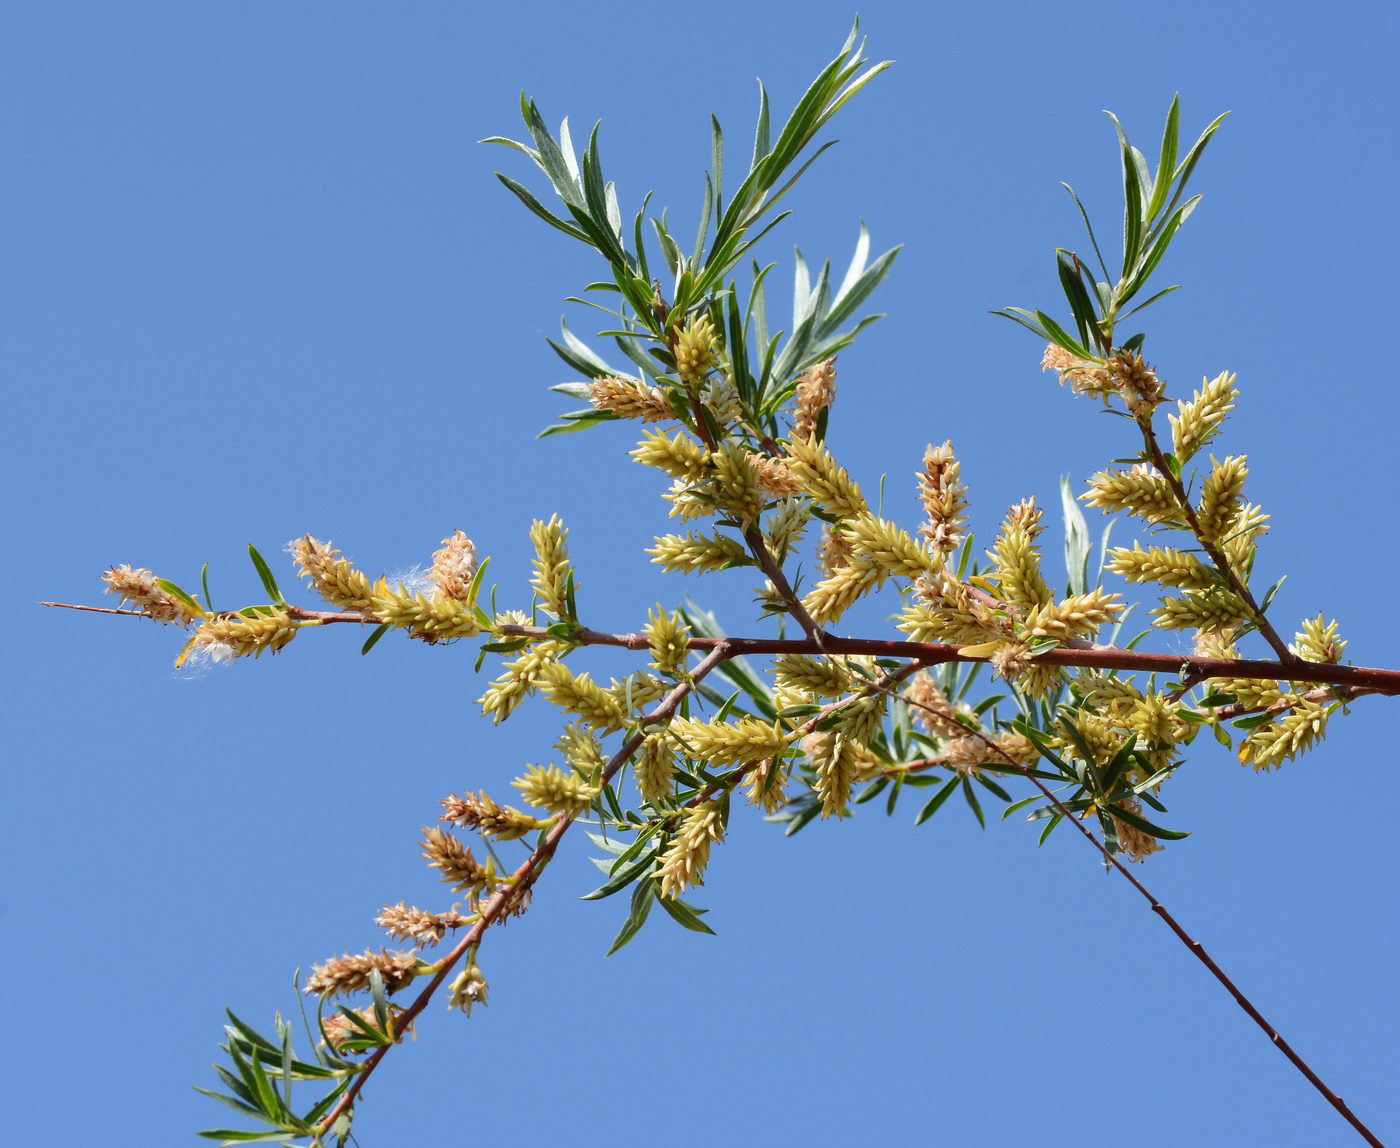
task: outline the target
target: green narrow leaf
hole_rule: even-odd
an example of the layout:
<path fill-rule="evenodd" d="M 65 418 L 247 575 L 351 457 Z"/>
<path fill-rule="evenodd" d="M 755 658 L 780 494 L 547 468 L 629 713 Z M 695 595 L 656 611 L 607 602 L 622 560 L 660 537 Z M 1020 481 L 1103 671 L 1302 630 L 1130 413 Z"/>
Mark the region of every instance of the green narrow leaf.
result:
<path fill-rule="evenodd" d="M 371 650 L 391 627 L 389 623 L 383 623 L 376 627 L 375 629 L 366 640 L 362 646 L 361 653 L 362 656 L 368 654 Z"/>
<path fill-rule="evenodd" d="M 958 786 L 961 778 L 956 774 L 946 782 L 924 806 L 916 817 L 914 823 L 917 826 L 932 817 Z"/>
<path fill-rule="evenodd" d="M 248 546 L 249 555 L 262 584 L 272 601 L 280 605 L 286 605 L 285 599 L 278 586 L 270 568 L 256 547 L 251 542 Z"/>
<path fill-rule="evenodd" d="M 711 935 L 717 935 L 714 930 L 704 923 L 695 908 L 676 898 L 656 897 L 657 903 L 678 923 L 688 930 Z"/>
<path fill-rule="evenodd" d="M 645 923 L 655 897 L 655 884 L 651 881 L 644 881 L 637 885 L 633 893 L 628 917 L 605 955 L 610 956 L 624 947 L 635 937 Z"/>
<path fill-rule="evenodd" d="M 190 595 L 176 584 L 166 579 L 157 578 L 156 582 L 159 587 L 167 593 L 177 598 L 198 616 L 203 617 L 207 611 Z"/>
<path fill-rule="evenodd" d="M 1060 482 L 1065 535 L 1064 549 L 1068 591 L 1071 595 L 1088 593 L 1087 572 L 1092 545 L 1086 520 L 1079 503 L 1071 490 L 1071 476 L 1063 475 Z"/>

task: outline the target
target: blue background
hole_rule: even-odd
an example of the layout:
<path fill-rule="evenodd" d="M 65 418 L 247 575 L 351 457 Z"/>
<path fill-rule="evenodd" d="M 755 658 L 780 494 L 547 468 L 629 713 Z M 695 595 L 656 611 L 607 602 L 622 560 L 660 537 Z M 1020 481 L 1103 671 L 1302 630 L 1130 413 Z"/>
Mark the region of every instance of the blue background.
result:
<path fill-rule="evenodd" d="M 374 572 L 417 565 L 457 526 L 494 557 L 503 606 L 527 604 L 528 521 L 557 509 L 571 526 L 587 622 L 634 630 L 648 605 L 694 591 L 739 633 L 752 629 L 745 574 L 689 583 L 657 573 L 640 552 L 666 525 L 656 477 L 629 462 L 624 429 L 534 441 L 567 400 L 544 389 L 572 376 L 545 346 L 563 305 L 601 270 L 583 249 L 531 219 L 489 173 L 540 183 L 524 158 L 474 141 L 521 132 L 515 100 L 523 86 L 551 120 L 604 121 L 603 156 L 628 214 L 651 187 L 683 236 L 693 226 L 713 109 L 743 155 L 762 74 L 782 111 L 841 43 L 852 13 L 844 4 L 704 4 L 53 3 L 12 8 L 3 42 L 5 290 L 11 612 L 4 646 L 11 741 L 6 838 L 7 1139 L 16 1144 L 172 1145 L 233 1115 L 186 1087 L 208 1084 L 225 1003 L 262 1027 L 293 1008 L 292 969 L 381 940 L 371 918 L 386 901 L 446 906 L 414 843 L 446 792 L 483 786 L 501 795 L 523 761 L 549 760 L 556 723 L 542 705 L 495 729 L 478 717 L 472 649 L 386 641 L 366 659 L 351 628 L 306 633 L 282 656 L 184 678 L 170 670 L 180 633 L 129 619 L 40 610 L 38 599 L 100 603 L 98 573 L 115 562 L 145 565 L 192 588 L 206 560 L 220 606 L 261 597 L 242 551 L 313 531 Z M 878 249 L 907 244 L 876 304 L 891 314 L 843 356 L 833 446 L 869 488 L 887 473 L 890 509 L 913 516 L 912 475 L 925 442 L 955 439 L 983 540 L 1007 504 L 1032 491 L 1054 507 L 1060 472 L 1082 478 L 1127 449 L 1126 429 L 1039 373 L 1040 346 L 987 309 L 1054 302 L 1053 247 L 1083 243 L 1060 178 L 1073 182 L 1111 235 L 1118 196 L 1110 106 L 1150 153 L 1172 91 L 1182 92 L 1185 134 L 1232 108 L 1197 177 L 1206 197 L 1161 272 L 1187 289 L 1147 312 L 1148 355 L 1179 394 L 1222 369 L 1238 370 L 1244 398 L 1217 450 L 1251 455 L 1250 495 L 1274 515 L 1258 579 L 1290 575 L 1274 609 L 1281 630 L 1320 610 L 1339 619 L 1357 664 L 1395 664 L 1392 311 L 1396 8 L 1386 4 L 906 5 L 874 1 L 862 13 L 873 57 L 899 60 L 831 125 L 843 141 L 803 182 L 769 253 L 846 260 L 863 217 Z M 661 917 L 619 956 L 602 959 L 625 905 L 576 899 L 597 881 L 580 837 L 550 871 L 526 920 L 492 932 L 482 953 L 492 1004 L 466 1021 L 436 1004 L 368 1087 L 357 1130 L 364 1145 L 627 1141 L 659 1126 L 672 1143 L 1076 1144 L 1099 1137 L 1149 1145 L 1348 1145 L 1354 1136 L 1118 879 L 1068 832 L 1041 849 L 1019 819 L 981 831 L 959 806 L 914 830 L 912 804 L 888 822 L 876 808 L 788 839 L 750 813 L 737 815 L 700 896 L 720 937 L 688 935 Z M 1382 1139 L 1397 1132 L 1392 703 L 1367 698 L 1310 757 L 1262 777 L 1203 745 L 1164 795 L 1189 837 L 1140 873 Z M 598 668 L 622 674 L 627 655 L 598 653 Z"/>

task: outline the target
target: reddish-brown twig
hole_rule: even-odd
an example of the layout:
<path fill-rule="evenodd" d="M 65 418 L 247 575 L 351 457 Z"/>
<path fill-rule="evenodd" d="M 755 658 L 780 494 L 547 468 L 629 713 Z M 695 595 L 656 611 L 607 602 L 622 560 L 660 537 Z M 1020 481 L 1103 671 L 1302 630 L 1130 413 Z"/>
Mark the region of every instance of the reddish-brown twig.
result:
<path fill-rule="evenodd" d="M 405 1031 L 429 1003 L 452 969 L 473 946 L 479 945 L 486 931 L 508 904 L 526 893 L 554 854 L 560 842 L 575 821 L 562 815 L 526 860 L 512 875 L 509 883 L 493 895 L 483 907 L 478 922 L 438 964 L 438 969 L 408 1007 L 395 1020 L 395 1031 Z M 732 655 L 722 642 L 715 645 L 684 681 L 677 685 L 659 705 L 641 719 L 644 724 L 663 722 L 673 714 L 696 683 Z M 321 1135 L 326 1134 L 343 1114 L 350 1110 L 368 1078 L 395 1044 L 379 1046 L 366 1060 L 352 1083 L 318 1125 Z M 645 740 L 646 731 L 640 730 L 628 738 L 607 764 L 601 775 L 601 785 L 608 784 Z"/>

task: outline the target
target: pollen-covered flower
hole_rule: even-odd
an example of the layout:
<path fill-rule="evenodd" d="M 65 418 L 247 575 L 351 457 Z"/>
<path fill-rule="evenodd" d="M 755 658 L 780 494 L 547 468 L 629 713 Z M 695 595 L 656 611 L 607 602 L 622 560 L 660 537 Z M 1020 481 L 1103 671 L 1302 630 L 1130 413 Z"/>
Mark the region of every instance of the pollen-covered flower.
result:
<path fill-rule="evenodd" d="M 347 1042 L 369 1039 L 368 1034 L 342 1013 L 320 1019 L 324 1045 L 340 1055 L 360 1055 L 370 1049 L 347 1049 Z M 405 1010 L 392 1002 L 387 1002 L 388 1035 L 392 1036 L 396 1043 L 401 1042 L 405 1031 L 399 1024 L 399 1019 Z M 384 1032 L 374 1006 L 368 1006 L 362 1009 L 350 1010 L 366 1024 L 379 1031 Z"/>
<path fill-rule="evenodd" d="M 929 444 L 923 457 L 923 468 L 917 475 L 919 499 L 925 509 L 925 519 L 920 532 L 932 545 L 937 552 L 945 556 L 951 554 L 961 543 L 966 520 L 967 503 L 965 497 L 968 488 L 960 479 L 960 464 L 953 451 L 950 439 L 940 446 Z"/>
<path fill-rule="evenodd" d="M 733 381 L 727 376 L 713 377 L 707 385 L 704 400 L 718 427 L 726 428 L 739 421 L 743 414 L 739 393 Z"/>
<path fill-rule="evenodd" d="M 687 718 L 674 718 L 668 728 L 693 757 L 718 765 L 729 765 L 755 762 L 783 753 L 788 745 L 788 735 L 781 729 L 755 718 L 745 718 L 730 722 L 709 722 Z"/>
<path fill-rule="evenodd" d="M 715 363 L 715 327 L 708 313 L 691 317 L 676 339 L 675 356 L 677 372 L 685 383 L 694 385 L 699 383 Z"/>
<path fill-rule="evenodd" d="M 997 583 L 1000 598 L 1011 605 L 1024 608 L 1045 606 L 1052 601 L 1052 595 L 1042 576 L 1036 539 L 1042 528 L 1041 523 L 1042 513 L 1031 497 L 1010 508 L 993 549 L 987 553 L 996 565 L 992 577 Z"/>
<path fill-rule="evenodd" d="M 675 769 L 675 744 L 663 733 L 654 733 L 647 736 L 634 758 L 634 778 L 643 800 L 654 806 L 662 804 L 670 797 Z"/>
<path fill-rule="evenodd" d="M 1215 437 L 1228 413 L 1233 409 L 1239 392 L 1234 386 L 1236 374 L 1223 372 L 1214 379 L 1203 382 L 1201 389 L 1194 392 L 1190 402 L 1178 402 L 1178 414 L 1169 416 L 1172 432 L 1174 454 L 1184 464 Z"/>
<path fill-rule="evenodd" d="M 610 411 L 619 417 L 651 422 L 674 420 L 676 417 L 665 394 L 658 388 L 637 380 L 620 377 L 601 377 L 590 383 L 589 401 L 596 408 Z"/>
<path fill-rule="evenodd" d="M 663 432 L 647 431 L 631 454 L 639 463 L 659 469 L 675 478 L 694 482 L 707 477 L 710 472 L 710 456 L 705 447 L 679 430 L 670 438 Z"/>
<path fill-rule="evenodd" d="M 952 704 L 928 671 L 920 671 L 909 682 L 901 695 L 910 708 L 910 716 L 915 723 L 921 726 L 932 736 L 942 739 L 966 736 L 971 726 L 960 719 L 960 715 L 975 723 L 975 718 L 969 706 Z"/>
<path fill-rule="evenodd" d="M 1325 623 L 1320 612 L 1316 617 L 1302 621 L 1303 630 L 1295 634 L 1295 641 L 1290 647 L 1296 655 L 1307 660 L 1331 664 L 1340 664 L 1343 654 L 1348 643 L 1340 638 L 1336 620 Z"/>
<path fill-rule="evenodd" d="M 473 607 L 455 598 L 432 596 L 412 590 L 402 584 L 392 588 L 382 579 L 371 601 L 372 612 L 379 620 L 394 627 L 408 630 L 411 637 L 423 639 L 431 643 L 473 636 L 481 632 L 482 627 Z"/>
<path fill-rule="evenodd" d="M 1150 415 L 1151 411 L 1164 400 L 1164 385 L 1152 369 L 1144 361 L 1140 353 L 1120 352 L 1107 360 L 1106 367 L 1110 377 L 1115 384 L 1129 411 L 1136 415 Z"/>
<path fill-rule="evenodd" d="M 832 515 L 843 518 L 854 518 L 868 512 L 868 506 L 858 487 L 845 469 L 838 464 L 824 445 L 815 445 L 795 439 L 788 446 L 789 467 L 803 485 L 804 490 Z"/>
<path fill-rule="evenodd" d="M 645 552 L 652 556 L 652 561 L 668 572 L 679 572 L 685 574 L 693 572 L 705 573 L 720 570 L 730 566 L 747 564 L 749 560 L 744 546 L 736 540 L 722 535 L 699 536 L 688 532 L 685 536 L 672 534 L 656 537 L 654 546 Z"/>
<path fill-rule="evenodd" d="M 1230 456 L 1215 465 L 1203 484 L 1200 505 L 1196 514 L 1205 541 L 1217 541 L 1231 532 L 1241 509 L 1240 500 L 1248 470 L 1245 456 Z"/>
<path fill-rule="evenodd" d="M 473 958 L 453 979 L 449 984 L 449 1008 L 460 1009 L 464 1014 L 469 1016 L 473 1007 L 478 1004 L 484 1007 L 488 1005 L 488 983 L 476 962 Z"/>
<path fill-rule="evenodd" d="M 643 631 L 649 640 L 652 659 L 650 664 L 660 673 L 670 675 L 681 673 L 689 654 L 690 632 L 678 613 L 668 613 L 659 603 L 649 615 L 649 621 Z"/>
<path fill-rule="evenodd" d="M 578 773 L 585 775 L 600 773 L 605 763 L 600 740 L 582 722 L 577 722 L 564 726 L 555 747 Z"/>
<path fill-rule="evenodd" d="M 1113 548 L 1108 551 L 1108 569 L 1134 583 L 1153 582 L 1166 586 L 1197 590 L 1207 589 L 1217 582 L 1214 573 L 1193 555 L 1179 550 L 1154 546 L 1144 550 L 1136 540 L 1132 548 Z"/>
<path fill-rule="evenodd" d="M 448 929 L 458 928 L 474 919 L 453 911 L 442 913 L 434 913 L 407 905 L 401 901 L 395 905 L 383 907 L 376 918 L 376 924 L 395 939 L 409 941 L 419 946 L 431 946 L 440 942 Z"/>
<path fill-rule="evenodd" d="M 576 675 L 562 662 L 550 662 L 539 671 L 539 688 L 552 703 L 583 720 L 589 727 L 606 734 L 621 729 L 626 720 L 626 712 L 620 701 L 607 690 L 595 683 L 587 672 Z"/>
<path fill-rule="evenodd" d="M 1089 480 L 1090 490 L 1079 497 L 1090 505 L 1111 512 L 1122 510 L 1153 523 L 1169 522 L 1180 523 L 1181 511 L 1171 486 L 1158 472 L 1140 463 L 1128 471 L 1106 470 L 1098 472 Z"/>
<path fill-rule="evenodd" d="M 1075 393 L 1093 395 L 1106 398 L 1116 389 L 1108 371 L 1093 360 L 1082 360 L 1057 344 L 1052 343 L 1047 346 L 1042 358 L 1041 365 L 1043 370 L 1054 370 L 1059 373 L 1061 386 L 1068 382 Z"/>
<path fill-rule="evenodd" d="M 266 651 L 276 653 L 294 638 L 297 632 L 297 626 L 285 611 L 265 606 L 263 611 L 252 616 L 238 615 L 220 617 L 206 621 L 195 633 L 190 643 L 189 651 L 202 653 L 215 660 L 231 660 L 252 654 L 256 658 Z"/>
<path fill-rule="evenodd" d="M 448 537 L 442 540 L 441 548 L 435 553 L 428 575 L 443 596 L 468 603 L 470 589 L 478 567 L 477 552 L 471 539 L 461 530 L 456 530 Z"/>
<path fill-rule="evenodd" d="M 746 454 L 747 460 L 754 470 L 761 486 L 770 493 L 781 496 L 796 494 L 802 492 L 802 484 L 786 464 L 785 460 L 770 457 L 750 451 Z"/>
<path fill-rule="evenodd" d="M 186 626 L 204 616 L 191 610 L 185 602 L 161 588 L 150 570 L 143 568 L 134 569 L 128 564 L 119 567 L 112 567 L 101 576 L 107 584 L 104 592 L 118 595 L 119 601 L 129 603 L 136 609 L 162 624 L 171 622 Z"/>
<path fill-rule="evenodd" d="M 845 532 L 828 526 L 824 528 L 822 537 L 817 553 L 819 567 L 826 576 L 831 577 L 850 564 L 852 553 L 849 539 Z"/>
<path fill-rule="evenodd" d="M 359 571 L 328 542 L 322 542 L 307 534 L 292 541 L 287 547 L 298 570 L 298 577 L 307 578 L 311 587 L 326 601 L 347 611 L 365 613 L 372 612 L 373 585 L 368 577 Z"/>
<path fill-rule="evenodd" d="M 1114 815 L 1113 809 L 1117 808 L 1133 815 L 1141 814 L 1141 806 L 1136 798 L 1128 798 L 1108 809 L 1121 850 L 1131 862 L 1141 862 L 1153 853 L 1163 850 L 1161 843 L 1154 837 Z"/>
<path fill-rule="evenodd" d="M 800 378 L 796 388 L 795 412 L 791 438 L 803 442 L 811 442 L 821 414 L 833 405 L 836 391 L 836 378 L 835 357 L 808 368 Z"/>
<path fill-rule="evenodd" d="M 490 684 L 485 692 L 477 701 L 482 707 L 483 715 L 491 715 L 494 724 L 506 720 L 523 699 L 535 691 L 541 670 L 558 656 L 562 646 L 552 641 L 545 641 L 523 650 L 520 657 L 513 661 L 504 663 L 502 675 Z"/>
<path fill-rule="evenodd" d="M 660 895 L 664 897 L 676 897 L 691 886 L 702 884 L 712 845 L 723 839 L 724 831 L 719 802 L 708 801 L 687 809 L 682 816 L 675 837 L 660 858 L 656 873 Z"/>
<path fill-rule="evenodd" d="M 395 992 L 411 981 L 420 962 L 415 953 L 402 951 L 390 952 L 382 948 L 377 952 L 369 950 L 357 955 L 345 954 L 314 966 L 304 991 L 309 994 L 340 995 L 370 988 L 371 973 L 377 970 L 382 975 L 387 992 Z"/>
<path fill-rule="evenodd" d="M 529 765 L 525 775 L 511 783 L 522 795 L 529 804 L 572 819 L 580 816 L 588 810 L 599 791 L 598 787 L 590 784 L 576 774 L 568 774 L 552 764 L 547 766 Z"/>
<path fill-rule="evenodd" d="M 530 583 L 546 610 L 560 619 L 568 616 L 568 593 L 573 574 L 573 568 L 568 555 L 567 544 L 568 530 L 556 513 L 548 521 L 534 520 L 529 534 L 537 552 L 532 564 L 534 571 Z"/>
<path fill-rule="evenodd" d="M 534 831 L 548 826 L 550 822 L 542 821 L 511 807 L 498 805 L 484 790 L 476 794 L 468 792 L 460 796 L 452 795 L 442 800 L 444 811 L 439 820 L 465 828 L 474 829 L 486 837 L 504 841 L 519 839 Z"/>
<path fill-rule="evenodd" d="M 1328 710 L 1320 702 L 1300 701 L 1276 720 L 1252 730 L 1239 746 L 1238 757 L 1242 764 L 1251 764 L 1256 771 L 1276 768 L 1311 748 L 1325 737 Z"/>
<path fill-rule="evenodd" d="M 475 897 L 494 884 L 499 876 L 491 859 L 484 864 L 477 861 L 470 848 L 456 837 L 437 827 L 424 827 L 422 831 L 424 835 L 422 856 L 429 860 L 429 867 L 439 869 L 442 878 L 454 891 L 465 892 Z"/>
<path fill-rule="evenodd" d="M 1017 680 L 1027 673 L 1033 666 L 1033 656 L 1029 648 L 1025 643 L 1014 640 L 998 642 L 990 654 L 989 661 L 996 675 L 1008 682 Z"/>

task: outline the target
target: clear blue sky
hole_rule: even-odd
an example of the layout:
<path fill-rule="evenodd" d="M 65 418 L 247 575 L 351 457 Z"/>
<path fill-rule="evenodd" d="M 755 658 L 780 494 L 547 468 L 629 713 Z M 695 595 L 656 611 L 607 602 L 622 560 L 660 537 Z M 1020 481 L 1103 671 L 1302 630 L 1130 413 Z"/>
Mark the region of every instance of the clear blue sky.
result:
<path fill-rule="evenodd" d="M 225 1003 L 261 1025 L 293 1008 L 292 969 L 379 941 L 371 917 L 384 902 L 442 900 L 414 842 L 446 792 L 503 788 L 522 763 L 549 754 L 550 716 L 493 729 L 476 715 L 472 649 L 389 641 L 361 659 L 355 632 L 308 633 L 283 655 L 185 680 L 171 672 L 179 633 L 127 619 L 40 610 L 37 599 L 98 602 L 102 569 L 128 561 L 191 584 L 207 560 L 216 596 L 260 596 L 241 550 L 314 531 L 375 571 L 416 565 L 457 526 L 495 556 L 505 604 L 525 603 L 528 520 L 558 510 L 572 526 L 589 622 L 632 630 L 646 605 L 696 589 L 746 631 L 748 580 L 717 588 L 660 576 L 641 554 L 665 514 L 618 428 L 537 443 L 533 434 L 568 403 L 544 388 L 571 377 L 542 341 L 597 266 L 526 214 L 490 173 L 533 179 L 523 158 L 473 141 L 517 132 L 520 89 L 580 128 L 602 118 L 604 155 L 627 212 L 649 188 L 691 227 L 713 109 L 738 141 L 751 130 L 758 74 L 784 109 L 842 41 L 852 12 L 843 4 L 631 4 L 51 3 L 10 10 L 0 51 L 8 175 L 3 184 L 12 613 L 5 658 L 11 707 L 4 913 L 11 1055 L 5 1137 L 15 1144 L 167 1145 L 225 1119 L 205 1098 Z M 1222 449 L 1251 455 L 1250 494 L 1275 515 L 1260 576 L 1290 575 L 1274 609 L 1282 629 L 1319 610 L 1339 619 L 1357 664 L 1400 664 L 1393 597 L 1396 392 L 1387 363 L 1393 284 L 1397 22 L 1393 4 L 913 5 L 875 2 L 862 11 L 873 57 L 898 60 L 833 126 L 843 141 L 806 179 L 769 254 L 846 257 L 864 218 L 877 246 L 907 245 L 877 303 L 889 316 L 843 357 L 834 447 L 866 483 L 888 472 L 892 500 L 912 511 L 908 480 L 927 441 L 955 439 L 984 538 L 1008 503 L 1124 454 L 1124 428 L 1041 375 L 1034 340 L 986 311 L 1054 299 L 1053 247 L 1081 242 L 1061 178 L 1074 183 L 1112 230 L 1116 171 L 1107 106 L 1149 142 L 1177 89 L 1188 129 L 1234 110 L 1197 177 L 1205 197 L 1162 273 L 1187 289 L 1149 311 L 1149 356 L 1179 392 L 1228 367 L 1245 392 Z M 481 955 L 493 1002 L 467 1022 L 436 1005 L 371 1083 L 357 1130 L 365 1146 L 623 1141 L 657 1123 L 673 1143 L 1069 1145 L 1103 1137 L 1138 1147 L 1353 1144 L 1349 1131 L 1130 892 L 1067 832 L 1037 851 L 1034 830 L 1015 820 L 983 831 L 953 807 L 922 828 L 864 807 L 851 823 L 815 825 L 794 839 L 740 814 L 702 892 L 717 939 L 655 921 L 628 950 L 603 960 L 624 906 L 576 900 L 596 878 L 578 842 L 546 876 L 528 919 L 492 933 Z M 1193 830 L 1141 874 L 1378 1134 L 1400 1136 L 1397 1046 L 1393 703 L 1367 698 L 1318 753 L 1264 777 L 1203 746 L 1167 792 L 1173 823 Z"/>

